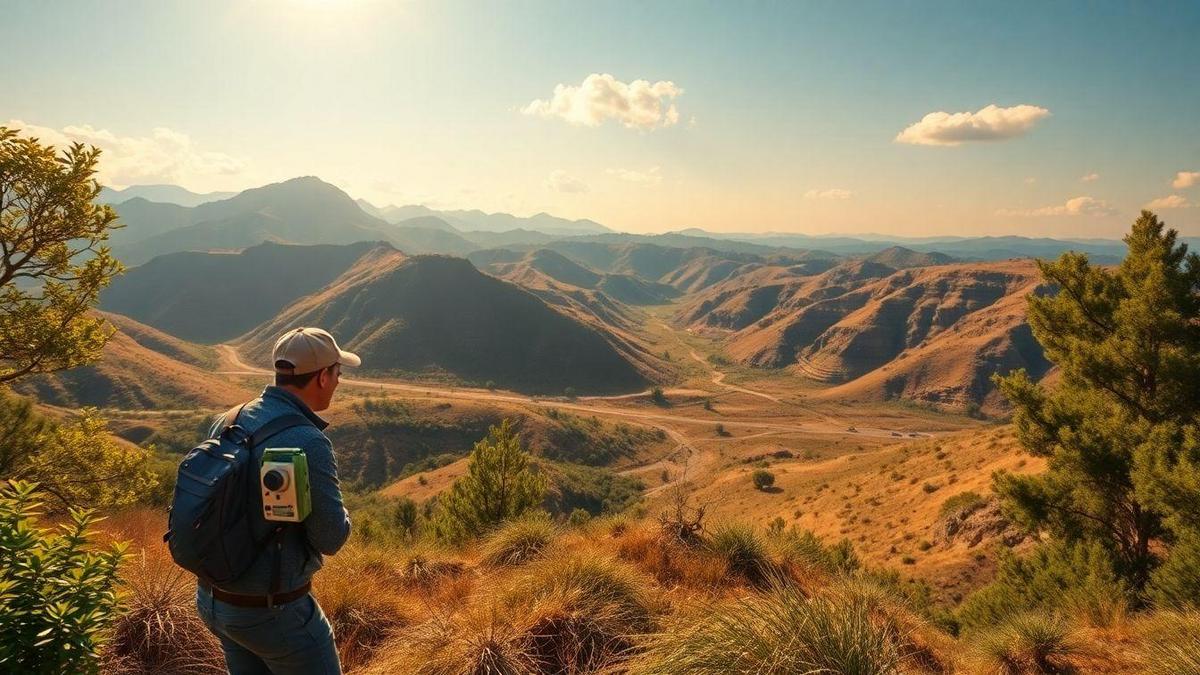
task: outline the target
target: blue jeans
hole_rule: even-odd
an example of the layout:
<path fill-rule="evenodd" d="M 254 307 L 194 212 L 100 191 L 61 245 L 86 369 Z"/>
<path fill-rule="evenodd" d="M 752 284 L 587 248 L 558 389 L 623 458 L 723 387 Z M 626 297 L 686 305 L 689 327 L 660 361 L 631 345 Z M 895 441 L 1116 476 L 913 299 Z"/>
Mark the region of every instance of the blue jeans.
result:
<path fill-rule="evenodd" d="M 341 671 L 331 626 L 315 599 L 309 594 L 293 601 L 270 608 L 250 608 L 238 607 L 213 598 L 211 592 L 197 586 L 197 608 L 200 618 L 221 643 L 229 673 L 235 675 L 340 675 Z"/>

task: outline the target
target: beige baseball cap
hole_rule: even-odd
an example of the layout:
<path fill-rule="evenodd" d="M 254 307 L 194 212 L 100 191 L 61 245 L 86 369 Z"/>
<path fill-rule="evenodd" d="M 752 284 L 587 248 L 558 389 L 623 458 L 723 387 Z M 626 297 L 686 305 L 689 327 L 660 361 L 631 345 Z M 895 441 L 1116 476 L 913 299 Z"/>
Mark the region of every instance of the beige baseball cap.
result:
<path fill-rule="evenodd" d="M 302 327 L 290 330 L 279 338 L 274 347 L 272 357 L 276 373 L 288 375 L 296 375 L 314 372 L 339 363 L 344 366 L 355 367 L 361 365 L 361 359 L 355 354 L 341 350 L 330 333 L 320 328 Z"/>

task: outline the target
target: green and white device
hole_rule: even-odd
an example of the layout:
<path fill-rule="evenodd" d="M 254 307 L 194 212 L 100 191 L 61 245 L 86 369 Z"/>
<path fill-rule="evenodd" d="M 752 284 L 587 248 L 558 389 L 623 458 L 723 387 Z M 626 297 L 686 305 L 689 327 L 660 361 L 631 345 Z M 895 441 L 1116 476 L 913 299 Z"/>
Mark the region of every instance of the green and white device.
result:
<path fill-rule="evenodd" d="M 311 512 L 311 496 L 307 460 L 303 450 L 292 448 L 269 448 L 264 450 L 260 471 L 260 479 L 263 498 L 263 514 L 267 521 L 302 522 Z"/>

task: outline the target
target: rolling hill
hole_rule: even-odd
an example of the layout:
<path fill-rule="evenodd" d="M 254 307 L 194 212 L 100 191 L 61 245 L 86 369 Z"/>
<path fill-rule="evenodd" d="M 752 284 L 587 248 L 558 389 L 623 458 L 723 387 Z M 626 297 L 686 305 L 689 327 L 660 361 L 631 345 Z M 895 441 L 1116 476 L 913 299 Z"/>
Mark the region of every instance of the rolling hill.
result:
<path fill-rule="evenodd" d="M 534 295 L 517 286 L 479 272 L 467 260 L 442 256 L 407 256 L 397 251 L 379 248 L 372 251 L 324 289 L 296 301 L 277 316 L 240 338 L 240 347 L 253 358 L 264 359 L 279 334 L 294 326 L 319 325 L 333 332 L 344 346 L 359 353 L 368 372 L 445 376 L 480 384 L 492 381 L 498 386 L 525 392 L 559 394 L 569 387 L 579 392 L 614 393 L 639 390 L 647 384 L 647 374 L 621 355 L 598 330 L 555 310 Z"/>
<path fill-rule="evenodd" d="M 904 398 L 960 408 L 975 404 L 991 409 L 998 405 L 989 376 L 1023 366 L 1036 378 L 1045 374 L 1049 367 L 1025 322 L 1025 295 L 1040 291 L 1040 277 L 1032 261 L 956 264 L 898 270 L 865 260 L 841 265 L 821 275 L 800 280 L 780 270 L 764 270 L 759 278 L 737 279 L 686 305 L 675 319 L 692 327 L 730 329 L 724 351 L 740 363 L 756 367 L 787 368 L 817 381 L 839 385 L 821 394 L 825 397 L 860 399 Z"/>
<path fill-rule="evenodd" d="M 344 246 L 323 245 L 303 246 L 263 243 L 235 254 L 183 252 L 158 257 L 117 277 L 101 295 L 100 308 L 124 315 L 186 340 L 204 343 L 216 343 L 239 336 L 272 317 L 293 301 L 320 289 L 335 279 L 372 248 L 388 244 L 363 242 Z"/>
<path fill-rule="evenodd" d="M 53 374 L 40 375 L 24 379 L 14 386 L 17 392 L 35 397 L 43 403 L 72 408 L 83 406 L 155 410 L 197 407 L 222 408 L 252 396 L 251 391 L 230 382 L 228 378 L 210 372 L 217 359 L 212 349 L 188 343 L 121 315 L 103 314 L 117 330 L 96 363 Z"/>

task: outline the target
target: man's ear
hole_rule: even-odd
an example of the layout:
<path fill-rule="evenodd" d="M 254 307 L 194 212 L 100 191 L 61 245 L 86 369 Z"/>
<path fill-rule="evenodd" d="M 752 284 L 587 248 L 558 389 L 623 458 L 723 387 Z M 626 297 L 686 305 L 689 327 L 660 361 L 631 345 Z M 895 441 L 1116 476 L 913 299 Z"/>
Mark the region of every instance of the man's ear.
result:
<path fill-rule="evenodd" d="M 333 374 L 331 368 L 325 368 L 320 371 L 317 378 L 319 387 L 323 389 L 330 387 L 332 383 Z"/>

